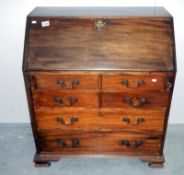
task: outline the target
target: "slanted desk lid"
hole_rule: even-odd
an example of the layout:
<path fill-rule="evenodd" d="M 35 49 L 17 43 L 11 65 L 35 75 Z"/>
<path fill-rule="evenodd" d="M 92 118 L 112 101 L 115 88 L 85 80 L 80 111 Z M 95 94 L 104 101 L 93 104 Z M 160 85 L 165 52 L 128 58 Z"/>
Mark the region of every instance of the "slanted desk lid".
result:
<path fill-rule="evenodd" d="M 108 8 L 81 8 L 73 8 L 73 14 L 68 12 L 72 12 L 72 8 L 62 8 L 54 10 L 54 8 L 37 8 L 28 16 L 27 23 L 26 38 L 25 42 L 24 63 L 23 68 L 25 71 L 30 70 L 55 71 L 61 71 L 65 70 L 76 71 L 96 70 L 101 71 L 105 70 L 126 71 L 175 71 L 175 58 L 174 37 L 172 17 L 162 8 L 156 8 L 153 14 L 153 8 L 118 8 Z M 100 15 L 99 10 L 101 10 L 104 16 Z M 96 10 L 97 17 L 94 15 Z M 145 14 L 141 11 L 145 10 Z M 89 15 L 87 15 L 87 11 L 89 11 Z"/>

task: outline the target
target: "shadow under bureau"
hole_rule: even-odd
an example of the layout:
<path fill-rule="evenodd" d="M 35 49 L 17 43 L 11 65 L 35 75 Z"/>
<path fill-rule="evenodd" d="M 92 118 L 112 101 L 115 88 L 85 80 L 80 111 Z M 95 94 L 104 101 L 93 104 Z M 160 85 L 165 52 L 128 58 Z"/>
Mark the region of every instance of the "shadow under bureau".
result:
<path fill-rule="evenodd" d="M 36 148 L 36 152 L 34 160 L 36 166 L 48 166 L 52 161 L 57 161 L 63 156 L 77 156 L 81 155 L 86 156 L 134 156 L 139 158 L 144 162 L 148 162 L 151 167 L 163 167 L 164 160 L 163 150 L 168 118 L 172 95 L 176 71 L 173 20 L 172 16 L 162 7 L 128 8 L 114 8 L 110 7 L 102 8 L 98 7 L 94 8 L 77 8 L 37 7 L 27 16 L 27 21 L 24 52 L 23 71 L 29 106 L 32 126 Z"/>

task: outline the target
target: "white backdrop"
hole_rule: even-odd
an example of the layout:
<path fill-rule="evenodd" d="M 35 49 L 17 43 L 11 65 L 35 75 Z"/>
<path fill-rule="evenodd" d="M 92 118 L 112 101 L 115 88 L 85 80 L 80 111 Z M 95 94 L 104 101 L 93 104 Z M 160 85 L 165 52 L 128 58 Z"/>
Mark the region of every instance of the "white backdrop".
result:
<path fill-rule="evenodd" d="M 120 0 L 71 0 L 64 1 L 58 0 L 31 0 L 33 1 L 25 0 L 0 0 L 0 122 L 29 122 L 29 117 L 23 78 L 21 69 L 22 63 L 23 50 L 25 27 L 26 17 L 29 12 L 36 6 L 164 6 L 174 17 L 176 44 L 177 61 L 178 65 L 178 70 L 172 105 L 169 122 L 172 123 L 184 123 L 184 21 L 184 0 L 124 0 L 126 1 Z"/>

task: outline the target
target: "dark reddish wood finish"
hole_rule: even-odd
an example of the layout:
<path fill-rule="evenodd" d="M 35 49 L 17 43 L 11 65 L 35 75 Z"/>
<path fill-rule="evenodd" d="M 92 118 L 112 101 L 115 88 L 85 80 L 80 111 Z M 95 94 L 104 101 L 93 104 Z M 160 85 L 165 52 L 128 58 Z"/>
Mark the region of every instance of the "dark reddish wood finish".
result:
<path fill-rule="evenodd" d="M 159 156 L 145 156 L 144 158 L 144 156 L 139 159 L 143 162 L 149 163 L 148 164 L 149 166 L 153 168 L 163 168 L 164 167 L 165 159 L 163 155 Z"/>
<path fill-rule="evenodd" d="M 59 107 L 98 107 L 99 105 L 99 98 L 97 93 L 90 92 L 86 93 L 67 92 L 60 92 L 60 93 L 52 91 L 53 92 L 45 91 L 35 91 L 33 94 L 33 100 L 35 105 L 38 106 L 42 106 Z M 68 104 L 69 102 L 72 98 L 76 98 L 77 100 L 76 102 L 72 104 Z M 63 101 L 63 103 L 59 103 L 55 100 L 57 97 L 62 99 Z"/>
<path fill-rule="evenodd" d="M 97 70 L 106 70 L 113 69 L 111 70 L 142 71 L 170 71 L 174 70 L 173 63 L 173 51 L 171 47 L 172 43 L 172 34 L 171 23 L 172 19 L 167 19 L 167 22 L 163 19 L 157 20 L 152 19 L 128 18 L 114 19 L 108 18 L 102 19 L 107 25 L 102 32 L 97 32 L 94 28 L 94 23 L 99 20 L 98 18 L 80 19 L 69 19 L 65 18 L 61 20 L 57 18 L 43 18 L 45 19 L 34 18 L 32 19 L 37 21 L 37 24 L 31 25 L 30 32 L 28 60 L 27 60 L 26 65 L 28 70 Z M 50 27 L 42 28 L 40 22 L 50 20 Z"/>
<path fill-rule="evenodd" d="M 118 108 L 122 107 L 125 108 L 138 108 L 145 109 L 143 108 L 161 107 L 167 107 L 169 98 L 167 93 L 139 93 L 135 92 L 137 93 L 103 93 L 102 96 L 102 107 Z M 145 103 L 139 106 L 140 101 L 141 99 L 145 99 Z M 126 103 L 126 99 L 130 99 L 130 105 L 127 101 Z M 134 106 L 135 103 L 135 107 Z"/>
<path fill-rule="evenodd" d="M 74 155 L 81 154 L 85 155 L 86 154 L 107 154 L 112 155 L 110 154 L 133 155 L 155 155 L 155 156 L 160 154 L 159 152 L 161 144 L 161 136 L 152 134 L 150 135 L 146 133 L 137 134 L 137 132 L 129 131 L 128 132 L 124 131 L 120 131 L 112 132 L 114 131 L 102 132 L 87 132 L 89 131 L 83 132 L 79 131 L 71 132 L 66 132 L 58 130 L 50 130 L 46 131 L 39 132 L 39 149 L 41 153 L 44 152 L 59 153 L 63 155 L 68 154 Z M 80 142 L 77 145 L 73 144 L 72 146 L 72 139 L 76 139 Z M 122 140 L 128 140 L 130 145 L 126 145 L 122 144 Z M 59 140 L 63 139 L 66 145 L 59 144 Z M 143 143 L 136 146 L 135 143 L 136 141 L 140 141 Z"/>
<path fill-rule="evenodd" d="M 97 74 L 95 75 L 87 74 L 89 75 L 77 74 L 79 75 L 72 74 L 74 75 L 67 75 L 48 73 L 46 74 L 42 72 L 32 72 L 28 75 L 35 80 L 35 89 L 46 90 L 52 90 L 56 91 L 67 90 L 82 90 L 89 89 L 94 90 L 99 88 L 99 78 Z M 76 84 L 75 82 L 76 80 Z"/>
<path fill-rule="evenodd" d="M 101 130 L 105 131 L 110 130 L 135 130 L 139 132 L 149 132 L 162 133 L 165 119 L 166 108 L 160 108 L 152 110 L 128 110 L 116 109 L 118 110 L 112 109 L 104 109 L 98 110 L 94 109 L 86 110 L 81 109 L 63 110 L 59 108 L 51 109 L 53 108 L 36 108 L 35 111 L 38 130 L 59 129 L 66 130 L 81 130 L 81 128 L 85 130 L 91 131 L 93 130 L 97 131 Z M 75 122 L 70 121 L 73 117 L 79 119 Z M 126 121 L 125 117 L 129 119 L 129 121 Z M 143 119 L 144 121 L 139 120 Z M 60 120 L 63 119 L 63 121 Z"/>
<path fill-rule="evenodd" d="M 173 38 L 172 18 L 169 14 L 168 17 L 152 15 L 145 17 L 146 16 L 136 16 L 127 18 L 127 16 L 113 16 L 109 15 L 102 18 L 94 15 L 90 18 L 75 15 L 75 18 L 63 16 L 59 18 L 52 16 L 53 17 L 45 16 L 40 18 L 39 16 L 29 16 L 28 19 L 30 29 L 28 43 L 29 51 L 26 56 L 28 58 L 24 63 L 24 69 L 29 70 L 105 70 L 148 71 L 173 71 L 175 68 L 173 64 L 174 58 L 174 49 Z M 99 32 L 95 30 L 94 23 L 101 19 L 106 23 L 105 29 Z M 50 27 L 41 27 L 41 22 L 50 20 Z M 37 21 L 37 24 L 32 24 L 32 21 Z"/>
<path fill-rule="evenodd" d="M 129 75 L 124 74 L 122 75 L 104 75 L 102 78 L 102 89 L 107 90 L 112 90 L 110 91 L 116 90 L 125 91 L 129 90 L 142 91 L 162 91 L 166 90 L 163 88 L 165 87 L 164 82 L 164 76 L 166 75 L 161 73 L 159 74 L 136 75 L 132 76 L 131 74 Z"/>
<path fill-rule="evenodd" d="M 76 7 L 78 8 L 72 7 L 40 7 L 36 7 L 29 15 L 29 16 L 34 17 L 61 17 L 65 17 L 80 18 L 85 17 L 87 18 L 99 16 L 100 17 L 107 17 L 111 16 L 116 18 L 119 17 L 130 17 L 128 18 L 135 17 L 139 17 L 148 18 L 146 17 L 155 18 L 166 18 L 164 19 L 171 17 L 171 15 L 162 7 L 115 7 Z"/>
<path fill-rule="evenodd" d="M 116 156 L 120 155 L 137 156 L 144 162 L 148 162 L 151 167 L 162 167 L 165 160 L 163 154 L 163 150 L 172 95 L 176 71 L 176 65 L 173 20 L 171 15 L 167 11 L 162 8 L 70 8 L 37 8 L 27 17 L 27 22 L 24 53 L 23 69 L 33 131 L 36 147 L 36 152 L 34 160 L 36 166 L 49 166 L 51 162 L 57 161 L 63 156 L 88 155 L 107 155 Z M 95 26 L 97 22 L 105 25 L 101 29 Z M 46 22 L 47 26 L 42 26 L 42 22 Z"/>

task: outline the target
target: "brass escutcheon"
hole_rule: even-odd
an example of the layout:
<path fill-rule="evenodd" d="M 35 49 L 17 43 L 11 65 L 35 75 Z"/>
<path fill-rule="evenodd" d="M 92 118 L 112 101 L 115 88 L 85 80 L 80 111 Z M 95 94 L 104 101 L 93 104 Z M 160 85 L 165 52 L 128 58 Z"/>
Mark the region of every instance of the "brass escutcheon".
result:
<path fill-rule="evenodd" d="M 102 21 L 103 20 L 99 20 L 94 23 L 94 24 L 96 31 L 100 31 L 106 26 L 106 22 Z"/>

